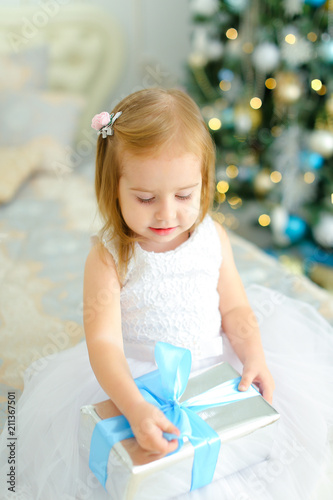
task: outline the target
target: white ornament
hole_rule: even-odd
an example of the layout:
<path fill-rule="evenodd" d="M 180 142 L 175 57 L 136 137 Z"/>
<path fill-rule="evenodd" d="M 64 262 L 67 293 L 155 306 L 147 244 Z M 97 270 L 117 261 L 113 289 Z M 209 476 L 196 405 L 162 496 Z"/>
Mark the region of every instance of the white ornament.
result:
<path fill-rule="evenodd" d="M 319 46 L 318 50 L 318 54 L 321 59 L 326 63 L 328 64 L 332 64 L 333 62 L 333 39 L 327 38 L 328 39 L 323 39 L 323 40 Z"/>
<path fill-rule="evenodd" d="M 286 234 L 285 235 L 285 230 L 288 224 L 289 216 L 288 212 L 285 208 L 281 206 L 276 206 L 273 210 L 271 214 L 271 228 L 273 235 L 274 240 L 278 245 L 282 246 L 286 246 L 290 244 L 290 240 Z"/>
<path fill-rule="evenodd" d="M 237 112 L 234 119 L 236 132 L 240 134 L 246 134 L 251 130 L 252 126 L 252 122 L 251 117 L 248 113 L 238 112 Z"/>
<path fill-rule="evenodd" d="M 280 53 L 279 49 L 275 44 L 268 42 L 264 42 L 256 47 L 253 52 L 252 57 L 253 64 L 256 69 L 260 72 L 264 73 L 268 73 L 274 70 L 278 66 L 280 58 Z"/>
<path fill-rule="evenodd" d="M 208 33 L 206 28 L 202 26 L 198 26 L 194 29 L 192 39 L 192 47 L 195 53 L 196 52 L 206 53 L 209 38 Z"/>
<path fill-rule="evenodd" d="M 194 29 L 193 33 L 192 42 L 192 48 L 193 50 L 190 59 L 201 60 L 207 63 L 207 61 L 219 59 L 223 53 L 224 47 L 221 41 L 210 38 L 206 27 L 199 26 Z"/>
<path fill-rule="evenodd" d="M 225 2 L 231 11 L 237 13 L 243 12 L 248 6 L 248 0 L 225 0 Z"/>
<path fill-rule="evenodd" d="M 208 59 L 211 60 L 216 60 L 222 57 L 224 50 L 224 46 L 222 42 L 218 40 L 209 40 L 206 50 L 207 50 L 206 54 Z"/>
<path fill-rule="evenodd" d="M 313 50 L 313 44 L 303 38 L 299 39 L 296 36 L 296 41 L 293 45 L 286 42 L 283 43 L 281 50 L 282 59 L 287 62 L 289 66 L 294 67 L 307 63 L 314 57 Z"/>
<path fill-rule="evenodd" d="M 320 214 L 319 222 L 313 229 L 314 238 L 318 243 L 324 247 L 328 248 L 329 247 L 333 247 L 333 214 L 326 212 Z"/>
<path fill-rule="evenodd" d="M 296 15 L 301 13 L 303 8 L 304 0 L 283 0 L 283 6 L 286 14 L 292 17 Z"/>
<path fill-rule="evenodd" d="M 291 104 L 299 100 L 302 94 L 302 87 L 301 83 L 296 80 L 293 80 L 288 78 L 284 81 L 280 81 L 280 79 L 276 78 L 277 82 L 277 89 L 275 93 L 276 99 L 286 104 Z"/>
<path fill-rule="evenodd" d="M 219 4 L 218 0 L 192 0 L 190 6 L 192 13 L 196 15 L 200 15 L 205 17 L 209 17 L 214 15 L 218 10 L 219 6 Z"/>
<path fill-rule="evenodd" d="M 309 140 L 309 145 L 312 150 L 320 154 L 325 158 L 330 158 L 333 154 L 333 133 L 327 130 L 316 130 L 311 133 Z"/>

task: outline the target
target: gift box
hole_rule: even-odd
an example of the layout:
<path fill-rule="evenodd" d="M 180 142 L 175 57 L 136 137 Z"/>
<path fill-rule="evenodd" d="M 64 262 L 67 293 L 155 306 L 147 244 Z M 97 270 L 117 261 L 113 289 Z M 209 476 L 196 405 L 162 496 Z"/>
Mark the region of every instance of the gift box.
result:
<path fill-rule="evenodd" d="M 190 362 L 181 367 L 174 350 L 190 352 L 170 345 L 172 354 L 163 352 L 159 355 L 168 373 L 164 373 L 164 387 L 159 369 L 135 380 L 146 399 L 160 407 L 182 432 L 178 451 L 159 459 L 147 455 L 137 443 L 127 421 L 111 401 L 82 407 L 79 432 L 80 452 L 109 494 L 111 500 L 151 500 L 171 498 L 267 459 L 270 454 L 275 432 L 273 423 L 278 420 L 279 414 L 259 393 L 252 385 L 246 393 L 237 390 L 240 374 L 227 363 L 220 363 L 188 378 L 190 371 Z"/>

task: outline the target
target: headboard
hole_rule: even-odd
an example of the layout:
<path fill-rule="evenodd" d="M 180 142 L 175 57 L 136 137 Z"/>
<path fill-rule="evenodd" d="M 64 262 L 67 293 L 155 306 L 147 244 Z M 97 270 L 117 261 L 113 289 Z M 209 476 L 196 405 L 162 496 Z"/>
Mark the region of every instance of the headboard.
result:
<path fill-rule="evenodd" d="M 119 81 L 124 66 L 126 50 L 122 29 L 112 17 L 97 6 L 58 0 L 54 2 L 38 3 L 35 7 L 30 6 L 15 8 L 0 8 L 0 55 L 10 53 L 14 55 L 32 47 L 45 47 L 48 67 L 47 76 L 47 88 L 51 91 L 61 91 L 78 95 L 85 100 L 77 128 L 77 140 L 81 139 L 83 130 L 89 130 L 91 117 L 102 110 L 112 99 L 112 92 Z"/>

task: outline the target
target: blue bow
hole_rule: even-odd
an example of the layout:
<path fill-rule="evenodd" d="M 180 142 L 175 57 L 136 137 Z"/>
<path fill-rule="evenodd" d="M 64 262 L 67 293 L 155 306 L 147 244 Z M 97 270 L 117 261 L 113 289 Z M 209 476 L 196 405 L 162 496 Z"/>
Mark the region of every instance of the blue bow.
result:
<path fill-rule="evenodd" d="M 139 377 L 135 381 L 140 391 L 146 400 L 162 410 L 166 416 L 181 432 L 180 436 L 171 436 L 165 435 L 166 439 L 177 437 L 179 441 L 178 451 L 181 447 L 186 436 L 194 447 L 191 490 L 207 485 L 212 481 L 215 470 L 220 448 L 220 438 L 216 431 L 209 426 L 197 413 L 210 407 L 223 405 L 259 395 L 258 391 L 252 386 L 245 392 L 240 392 L 237 388 L 241 377 L 230 380 L 184 402 L 179 401 L 187 385 L 191 369 L 191 351 L 162 342 L 158 342 L 155 347 L 155 358 L 158 369 Z M 89 463 L 90 468 L 104 487 L 107 479 L 107 467 L 109 455 L 112 447 L 117 442 L 134 436 L 127 419 L 123 416 L 118 416 L 103 420 L 96 424 L 91 441 Z"/>

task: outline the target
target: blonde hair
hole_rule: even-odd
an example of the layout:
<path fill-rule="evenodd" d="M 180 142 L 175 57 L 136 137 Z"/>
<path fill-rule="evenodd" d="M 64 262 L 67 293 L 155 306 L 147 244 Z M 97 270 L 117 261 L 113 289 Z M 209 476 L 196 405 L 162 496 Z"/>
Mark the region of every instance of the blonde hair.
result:
<path fill-rule="evenodd" d="M 104 222 L 103 230 L 110 240 L 115 240 L 118 253 L 118 271 L 120 278 L 126 273 L 128 262 L 133 253 L 135 242 L 139 240 L 132 232 L 123 219 L 118 200 L 118 188 L 122 170 L 122 155 L 125 151 L 134 156 L 143 156 L 157 153 L 175 141 L 184 152 L 189 152 L 201 158 L 202 164 L 202 176 L 201 207 L 199 216 L 193 228 L 201 222 L 212 206 L 214 189 L 215 147 L 209 132 L 202 118 L 199 108 L 189 96 L 181 90 L 173 89 L 152 88 L 136 92 L 123 99 L 111 112 L 115 113 L 122 110 L 121 116 L 114 122 L 114 134 L 104 139 L 100 135 L 97 144 L 95 183 L 95 189 L 99 210 Z"/>

